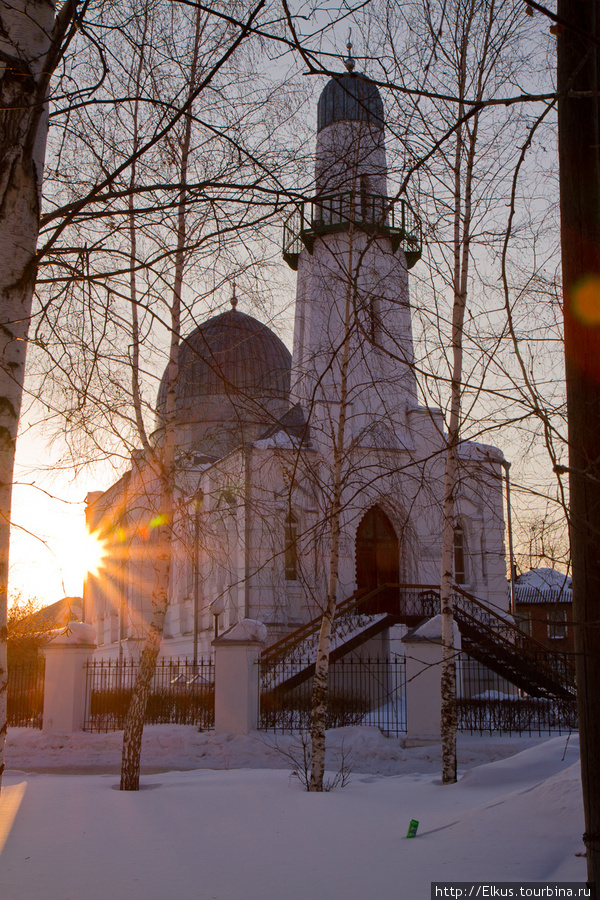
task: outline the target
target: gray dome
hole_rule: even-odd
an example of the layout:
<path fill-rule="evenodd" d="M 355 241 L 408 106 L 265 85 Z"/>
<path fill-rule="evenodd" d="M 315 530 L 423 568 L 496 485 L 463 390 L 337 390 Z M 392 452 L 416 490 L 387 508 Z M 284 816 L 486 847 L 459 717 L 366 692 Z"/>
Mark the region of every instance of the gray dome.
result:
<path fill-rule="evenodd" d="M 319 132 L 334 122 L 346 120 L 368 122 L 380 128 L 384 126 L 384 113 L 383 104 L 377 86 L 364 75 L 352 73 L 343 73 L 332 78 L 324 88 L 318 101 L 317 118 L 317 131 Z"/>
<path fill-rule="evenodd" d="M 178 415 L 194 408 L 196 403 L 212 395 L 227 395 L 233 397 L 256 399 L 262 397 L 287 401 L 290 383 L 291 354 L 280 339 L 264 324 L 244 313 L 232 309 L 210 319 L 191 333 L 180 345 L 179 370 L 176 399 Z M 157 404 L 157 420 L 161 420 L 165 408 L 167 371 L 165 370 L 158 393 Z"/>
<path fill-rule="evenodd" d="M 250 316 L 233 309 L 210 319 L 181 341 L 179 355 L 179 374 L 176 390 L 176 441 L 180 451 L 213 459 L 221 457 L 243 444 L 254 441 L 268 427 L 282 420 L 289 407 L 291 356 L 284 344 L 267 326 Z M 166 402 L 167 369 L 158 391 L 155 440 L 161 442 Z"/>

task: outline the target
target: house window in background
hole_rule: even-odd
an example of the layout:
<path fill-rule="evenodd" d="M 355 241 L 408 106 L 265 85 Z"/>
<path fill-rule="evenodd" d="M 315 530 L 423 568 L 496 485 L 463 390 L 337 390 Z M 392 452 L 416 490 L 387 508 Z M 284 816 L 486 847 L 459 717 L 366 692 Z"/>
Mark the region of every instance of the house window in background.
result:
<path fill-rule="evenodd" d="M 566 609 L 561 607 L 556 607 L 548 611 L 547 619 L 548 635 L 549 639 L 565 639 L 567 636 L 567 618 Z"/>
<path fill-rule="evenodd" d="M 515 615 L 515 623 L 519 629 L 527 635 L 531 636 L 531 614 L 529 610 L 523 610 Z"/>

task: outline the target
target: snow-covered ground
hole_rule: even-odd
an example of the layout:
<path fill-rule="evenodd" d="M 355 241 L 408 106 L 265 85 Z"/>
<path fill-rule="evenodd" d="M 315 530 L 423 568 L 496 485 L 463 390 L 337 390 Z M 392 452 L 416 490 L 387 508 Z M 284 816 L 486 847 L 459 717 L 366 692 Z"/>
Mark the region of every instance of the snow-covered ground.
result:
<path fill-rule="evenodd" d="M 468 737 L 459 738 L 460 781 L 454 786 L 441 786 L 439 747 L 403 748 L 399 739 L 386 739 L 374 728 L 347 728 L 328 733 L 328 769 L 338 769 L 342 746 L 354 773 L 347 787 L 316 796 L 304 792 L 282 751 L 293 749 L 293 739 L 257 734 L 239 738 L 198 733 L 192 726 L 153 726 L 144 731 L 142 790 L 137 794 L 117 791 L 121 734 L 50 736 L 32 730 L 10 729 L 7 747 L 7 766 L 0 806 L 0 900 L 398 900 L 429 900 L 431 881 L 586 881 L 585 859 L 581 858 L 583 822 L 576 736 L 547 739 Z M 420 821 L 416 839 L 405 838 L 411 818 Z"/>

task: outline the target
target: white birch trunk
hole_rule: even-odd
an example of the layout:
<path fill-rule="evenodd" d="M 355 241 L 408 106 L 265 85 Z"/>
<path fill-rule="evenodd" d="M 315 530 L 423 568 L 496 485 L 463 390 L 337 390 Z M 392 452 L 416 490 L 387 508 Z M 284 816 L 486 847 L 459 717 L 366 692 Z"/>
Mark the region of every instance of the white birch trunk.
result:
<path fill-rule="evenodd" d="M 456 783 L 457 766 L 456 749 L 457 725 L 456 681 L 456 652 L 454 640 L 454 611 L 452 594 L 454 577 L 454 532 L 456 516 L 455 499 L 459 473 L 459 454 L 461 423 L 464 318 L 467 303 L 471 234 L 473 173 L 477 143 L 479 114 L 472 116 L 466 149 L 463 136 L 466 127 L 462 124 L 457 128 L 454 169 L 454 253 L 452 335 L 452 364 L 450 410 L 444 475 L 443 518 L 440 594 L 442 622 L 441 728 L 442 750 L 442 784 Z M 458 119 L 462 121 L 465 111 L 464 104 L 468 51 L 475 12 L 475 1 L 466 12 L 460 54 Z M 491 6 L 479 66 L 477 93 L 478 99 L 483 95 L 482 83 L 491 24 L 493 20 L 493 3 Z"/>
<path fill-rule="evenodd" d="M 142 34 L 139 43 L 139 54 L 138 65 L 133 78 L 133 91 L 135 95 L 133 117 L 132 163 L 129 187 L 130 195 L 128 203 L 129 234 L 130 274 L 129 283 L 132 326 L 131 369 L 132 395 L 137 431 L 144 450 L 149 454 L 150 446 L 143 417 L 140 384 L 140 341 L 137 282 L 137 243 L 135 193 L 137 182 L 137 154 L 139 147 L 139 109 L 140 101 L 137 88 L 141 82 L 144 63 L 148 28 L 148 7 L 144 7 Z"/>
<path fill-rule="evenodd" d="M 196 15 L 196 28 L 189 91 L 190 113 L 187 117 L 181 146 L 180 181 L 173 295 L 171 307 L 171 334 L 167 381 L 164 434 L 159 457 L 154 463 L 157 468 L 160 494 L 158 511 L 159 521 L 152 598 L 152 619 L 140 660 L 140 665 L 125 725 L 122 753 L 120 789 L 138 791 L 139 785 L 142 737 L 147 703 L 160 649 L 168 605 L 172 555 L 175 474 L 175 447 L 176 391 L 179 372 L 179 347 L 181 304 L 187 234 L 186 212 L 187 208 L 187 181 L 192 129 L 191 102 L 196 84 L 201 28 L 201 14 L 198 8 Z M 138 383 L 134 374 L 133 382 L 134 398 L 138 409 L 137 414 L 141 421 L 141 412 Z M 135 280 L 131 280 L 132 305 L 135 306 Z M 141 438 L 146 439 L 142 429 Z"/>
<path fill-rule="evenodd" d="M 0 10 L 0 304 L 2 318 L 0 324 L 0 785 L 4 766 L 4 748 L 7 725 L 7 663 L 6 648 L 7 626 L 7 597 L 12 489 L 15 450 L 24 378 L 27 339 L 36 275 L 36 248 L 39 228 L 40 196 L 45 151 L 47 120 L 44 105 L 46 86 L 44 59 L 49 47 L 54 14 L 54 4 L 48 0 L 12 0 L 11 8 Z"/>
<path fill-rule="evenodd" d="M 314 673 L 312 701 L 311 751 L 312 755 L 310 785 L 310 792 L 322 792 L 325 767 L 325 728 L 328 699 L 328 675 L 331 631 L 337 603 L 337 593 L 339 569 L 339 554 L 340 522 L 342 505 L 343 467 L 348 390 L 347 385 L 353 286 L 353 228 L 351 223 L 349 231 L 348 268 L 344 318 L 344 335 L 340 379 L 340 400 L 337 430 L 333 437 L 333 492 L 330 522 L 330 550 L 327 600 L 321 623 Z"/>

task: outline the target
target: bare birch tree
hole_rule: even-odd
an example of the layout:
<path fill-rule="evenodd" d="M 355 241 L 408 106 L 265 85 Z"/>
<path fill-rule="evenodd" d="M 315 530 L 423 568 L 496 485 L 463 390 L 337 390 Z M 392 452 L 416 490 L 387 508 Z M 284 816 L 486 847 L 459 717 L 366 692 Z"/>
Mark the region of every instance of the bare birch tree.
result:
<path fill-rule="evenodd" d="M 478 133 L 478 113 L 464 125 L 464 101 L 468 82 L 469 46 L 478 4 L 472 2 L 465 9 L 460 36 L 457 42 L 456 66 L 458 107 L 457 112 L 458 126 L 455 137 L 454 170 L 454 254 L 452 328 L 452 359 L 451 390 L 443 496 L 443 522 L 440 589 L 443 652 L 441 686 L 442 783 L 456 782 L 456 743 L 457 723 L 456 700 L 456 671 L 452 593 L 454 581 L 455 496 L 458 482 L 463 368 L 462 361 L 463 326 L 467 301 L 472 221 L 473 172 Z M 482 100 L 488 57 L 489 42 L 496 14 L 493 2 L 489 5 L 488 20 L 484 23 L 485 37 L 474 94 L 475 103 Z"/>
<path fill-rule="evenodd" d="M 173 284 L 170 312 L 170 342 L 168 358 L 164 423 L 162 439 L 159 452 L 151 453 L 152 465 L 157 467 L 156 475 L 159 487 L 157 540 L 152 595 L 152 616 L 140 662 L 124 732 L 120 790 L 139 790 L 141 746 L 146 707 L 160 647 L 168 605 L 172 554 L 175 475 L 175 435 L 176 393 L 179 370 L 179 348 L 185 253 L 188 242 L 187 214 L 189 201 L 188 194 L 188 175 L 190 151 L 192 138 L 193 98 L 198 83 L 200 47 L 204 17 L 199 6 L 195 12 L 194 34 L 192 43 L 187 96 L 185 102 L 188 111 L 184 121 L 179 150 L 179 166 L 177 174 L 179 193 L 176 208 L 176 221 Z M 136 419 L 140 424 L 140 436 L 148 452 L 150 448 L 142 424 L 141 400 L 139 389 L 139 369 L 135 356 L 139 342 L 139 328 L 136 317 L 135 270 L 131 268 L 131 301 L 134 347 L 134 356 L 132 360 L 132 393 Z M 135 210 L 130 210 L 130 240 L 133 257 L 135 246 Z M 131 177 L 135 181 L 135 165 Z"/>
<path fill-rule="evenodd" d="M 426 382 L 432 379 L 447 410 L 442 507 L 442 539 L 440 584 L 443 653 L 442 674 L 442 782 L 449 783 L 456 781 L 456 651 L 454 639 L 453 593 L 455 580 L 455 530 L 458 522 L 456 498 L 460 490 L 462 464 L 459 450 L 465 439 L 465 424 L 475 416 L 474 396 L 484 397 L 489 387 L 499 389 L 490 383 L 489 352 L 482 349 L 478 362 L 472 334 L 465 336 L 465 316 L 474 322 L 472 297 L 478 274 L 478 247 L 487 242 L 486 265 L 490 265 L 490 251 L 496 254 L 503 235 L 502 223 L 488 221 L 490 198 L 495 192 L 510 189 L 510 166 L 516 163 L 514 150 L 499 138 L 501 126 L 492 104 L 500 91 L 514 82 L 522 62 L 518 47 L 523 35 L 524 11 L 502 2 L 477 3 L 468 0 L 449 3 L 425 4 L 408 19 L 421 54 L 409 56 L 410 63 L 416 64 L 418 74 L 409 75 L 398 52 L 394 57 L 404 84 L 413 82 L 416 90 L 421 90 L 411 113 L 403 109 L 407 124 L 398 126 L 406 141 L 418 147 L 407 167 L 420 173 L 420 186 L 425 192 L 431 172 L 431 196 L 419 197 L 423 217 L 430 220 L 432 281 L 446 285 L 452 298 L 449 320 L 448 351 L 439 353 L 440 369 L 425 376 Z M 443 311 L 432 330 L 445 335 Z M 496 339 L 501 343 L 506 326 L 497 321 Z M 464 340 L 469 344 L 469 368 L 464 367 Z M 409 105 L 400 88 L 395 88 L 402 108 Z M 462 407 L 466 391 L 468 401 L 466 410 Z M 428 142 L 435 142 L 431 157 Z M 442 249 L 436 262 L 436 245 Z M 475 380 L 476 365 L 481 380 Z M 447 363 L 448 377 L 441 367 Z M 441 214 L 432 213 L 437 206 Z"/>
<path fill-rule="evenodd" d="M 119 154 L 106 154 L 101 141 L 95 143 L 79 132 L 79 151 L 69 150 L 70 129 L 77 114 L 95 108 L 109 110 L 100 133 L 115 133 L 120 98 L 107 95 L 103 86 L 119 54 L 109 42 L 125 32 L 122 16 L 118 28 L 111 28 L 112 5 L 65 2 L 57 6 L 50 0 L 17 0 L 3 4 L 0 49 L 0 85 L 2 92 L 2 202 L 0 214 L 0 243 L 5 263 L 0 279 L 3 301 L 2 386 L 4 439 L 2 454 L 3 525 L 0 530 L 1 581 L 0 602 L 0 736 L 3 749 L 6 730 L 5 610 L 12 471 L 24 373 L 25 355 L 37 266 L 43 262 L 63 313 L 75 299 L 77 285 L 86 285 L 81 298 L 87 309 L 99 283 L 89 267 L 94 253 L 101 250 L 96 237 L 79 248 L 61 246 L 61 237 L 85 222 L 109 221 L 120 202 L 135 194 L 148 198 L 157 210 L 179 210 L 170 326 L 170 381 L 175 382 L 183 254 L 188 248 L 184 222 L 192 191 L 196 197 L 200 185 L 186 182 L 187 160 L 180 167 L 181 184 L 159 177 L 154 184 L 122 184 L 128 171 L 135 182 L 135 165 L 154 156 L 179 124 L 185 127 L 180 159 L 186 159 L 185 123 L 193 121 L 193 104 L 203 91 L 207 91 L 247 37 L 254 32 L 266 0 L 260 0 L 238 17 L 214 10 L 197 11 L 203 22 L 212 18 L 212 34 L 197 30 L 197 47 L 202 46 L 203 64 L 184 93 L 151 104 L 156 112 L 154 128 L 141 133 L 135 146 L 121 144 Z M 52 143 L 56 177 L 47 210 L 39 216 L 48 99 L 52 80 L 60 65 L 65 91 L 53 90 L 51 120 L 65 129 Z M 52 339 L 54 323 L 45 297 L 37 314 L 35 339 L 39 348 L 46 348 L 45 335 Z M 159 580 L 168 578 L 169 524 L 161 531 Z M 85 146 L 96 155 L 97 168 L 91 180 L 89 170 L 79 179 L 79 153 Z M 169 523 L 169 476 L 164 476 L 160 522 Z M 162 473 L 169 472 L 172 448 L 167 434 L 163 443 Z M 137 21 L 152 4 L 133 5 L 128 22 Z M 94 47 L 95 63 L 81 65 L 86 47 Z M 187 10 L 185 2 L 165 5 L 168 14 Z M 126 428 L 141 424 L 139 403 Z M 96 363 L 90 358 L 87 379 L 99 377 Z M 68 278 L 53 278 L 60 267 L 72 269 Z M 230 194 L 239 198 L 246 188 L 233 183 Z M 230 157 L 237 156 L 235 136 L 229 136 Z M 170 198 L 156 204 L 156 196 L 163 186 Z M 103 388 L 105 399 L 115 385 L 111 378 Z M 36 255 L 40 222 L 44 235 Z M 173 249 L 157 254 L 157 260 L 172 255 Z M 159 26 L 168 30 L 169 14 Z M 60 403 L 52 411 L 57 417 L 62 412 Z M 143 271 L 138 262 L 130 271 Z M 215 22 L 220 38 L 214 42 Z M 164 595 L 163 587 L 158 589 L 157 599 Z M 67 172 L 69 152 L 73 164 Z M 123 272 L 121 264 L 112 269 Z M 210 188 L 210 180 L 200 188 Z"/>
<path fill-rule="evenodd" d="M 442 213 L 428 222 L 430 239 L 450 251 L 435 274 L 452 292 L 449 375 L 436 371 L 430 373 L 447 402 L 446 460 L 442 506 L 442 536 L 441 585 L 444 659 L 442 683 L 443 705 L 444 782 L 456 779 L 456 678 L 452 595 L 454 583 L 454 547 L 457 518 L 455 499 L 462 475 L 459 454 L 465 416 L 472 415 L 472 396 L 487 392 L 482 382 L 475 383 L 472 370 L 468 370 L 469 411 L 461 410 L 464 389 L 463 350 L 464 325 L 473 263 L 472 233 L 480 241 L 490 198 L 502 180 L 507 189 L 507 171 L 514 160 L 513 148 L 489 166 L 485 159 L 502 126 L 492 112 L 499 91 L 511 84 L 521 61 L 515 50 L 523 30 L 524 12 L 504 3 L 477 4 L 468 0 L 451 4 L 412 6 L 413 17 L 406 13 L 411 28 L 419 18 L 424 39 L 415 41 L 421 55 L 418 60 L 413 46 L 407 62 L 396 49 L 385 42 L 394 34 L 395 10 L 389 5 L 381 56 L 384 78 L 400 99 L 401 109 L 395 132 L 414 151 L 407 153 L 406 170 L 419 173 L 422 185 L 431 177 L 433 207 L 437 204 Z M 313 719 L 313 752 L 319 751 L 311 789 L 319 789 L 324 737 L 314 725 L 323 718 L 326 664 L 320 666 L 328 651 L 328 633 L 335 603 L 332 599 L 337 571 L 337 546 L 332 532 L 328 598 L 317 667 L 319 685 L 314 697 L 317 714 Z M 332 494 L 331 527 L 339 526 L 339 496 Z M 491 108 L 492 127 L 480 135 L 480 121 Z M 503 233 L 501 227 L 493 234 L 486 232 L 497 253 Z M 316 56 L 303 52 L 303 58 L 312 69 L 317 68 Z M 486 350 L 480 358 L 482 379 L 489 364 Z M 428 217 L 427 199 L 419 198 L 426 222 Z M 443 312 L 434 328 L 444 333 Z M 340 452 L 344 437 L 341 409 L 342 438 L 333 451 Z M 384 70 L 391 56 L 397 68 Z M 408 68 L 416 63 L 421 67 L 418 74 Z M 506 61 L 507 46 L 511 47 L 510 62 Z M 340 475 L 333 474 L 334 489 Z M 443 365 L 446 349 L 440 354 Z M 417 100 L 411 107 L 411 94 Z"/>
<path fill-rule="evenodd" d="M 39 225 L 41 189 L 47 126 L 47 104 L 51 78 L 75 32 L 75 2 L 65 2 L 56 17 L 53 0 L 10 0 L 3 3 L 0 12 L 0 247 L 3 262 L 0 271 L 0 296 L 2 307 L 2 324 L 0 340 L 0 501 L 1 505 L 0 524 L 0 782 L 4 767 L 4 748 L 6 733 L 6 700 L 7 678 L 6 650 L 8 561 L 14 457 L 25 371 L 25 356 L 36 274 L 36 249 Z"/>
<path fill-rule="evenodd" d="M 330 548 L 329 552 L 327 598 L 322 618 L 316 655 L 312 700 L 311 756 L 310 791 L 322 793 L 325 768 L 325 727 L 327 708 L 331 629 L 338 601 L 340 522 L 342 510 L 342 492 L 344 485 L 343 465 L 347 450 L 346 420 L 348 403 L 348 373 L 350 344 L 352 332 L 354 290 L 353 223 L 351 222 L 349 231 L 348 266 L 340 364 L 339 406 L 337 414 L 337 421 L 333 421 L 332 447 L 333 457 L 331 496 L 331 507 L 328 524 Z"/>
<path fill-rule="evenodd" d="M 72 159 L 89 168 L 110 208 L 107 216 L 97 213 L 98 193 L 85 204 L 67 200 L 59 215 L 56 209 L 46 218 L 47 268 L 40 285 L 41 309 L 35 329 L 38 358 L 48 356 L 54 363 L 52 375 L 44 384 L 45 400 L 54 407 L 55 421 L 77 450 L 86 436 L 96 453 L 103 442 L 100 433 L 106 434 L 105 453 L 120 442 L 141 442 L 156 494 L 151 499 L 153 530 L 152 615 L 123 745 L 122 789 L 135 790 L 139 784 L 140 749 L 146 701 L 163 632 L 169 594 L 173 536 L 173 499 L 177 469 L 175 431 L 178 355 L 184 329 L 197 315 L 198 296 L 191 297 L 185 274 L 201 272 L 205 260 L 206 295 L 213 293 L 220 256 L 224 267 L 223 284 L 227 286 L 234 258 L 228 244 L 244 230 L 249 233 L 277 213 L 281 160 L 297 165 L 291 154 L 261 150 L 261 97 L 248 101 L 243 92 L 252 79 L 252 66 L 234 65 L 233 54 L 252 29 L 251 25 L 264 3 L 260 2 L 243 21 L 212 14 L 198 6 L 187 13 L 185 5 L 151 3 L 133 4 L 128 28 L 115 30 L 117 44 L 103 48 L 120 60 L 116 70 L 125 70 L 129 52 L 133 51 L 131 73 L 117 119 L 109 120 L 89 102 L 69 112 L 67 135 L 94 134 L 83 154 L 80 145 L 65 138 L 59 152 L 62 166 Z M 146 422 L 155 405 L 148 402 L 148 356 L 157 332 L 167 331 L 167 368 L 161 389 L 165 393 L 159 439 L 149 440 Z M 72 246 L 65 252 L 56 238 L 63 230 L 81 248 L 75 260 Z M 271 114 L 263 128 L 278 128 L 277 115 Z M 106 94 L 117 105 L 107 77 Z M 160 16 L 170 19 L 171 32 Z M 245 98 L 236 111 L 236 99 Z"/>

